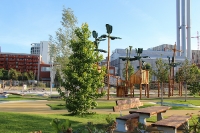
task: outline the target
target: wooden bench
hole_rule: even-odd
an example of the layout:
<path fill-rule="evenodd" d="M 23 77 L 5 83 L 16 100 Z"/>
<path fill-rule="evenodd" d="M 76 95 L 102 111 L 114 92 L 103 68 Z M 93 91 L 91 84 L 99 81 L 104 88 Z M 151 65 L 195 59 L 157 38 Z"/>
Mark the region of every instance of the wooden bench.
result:
<path fill-rule="evenodd" d="M 163 119 L 152 124 L 150 125 L 157 127 L 159 131 L 160 130 L 161 130 L 168 133 L 177 133 L 177 129 L 180 128 L 178 129 L 183 129 L 185 127 L 189 127 L 189 123 L 188 120 L 192 117 L 190 116 L 184 116 L 176 115 L 172 115 L 165 119 Z"/>
<path fill-rule="evenodd" d="M 130 99 L 120 100 L 116 100 L 116 106 L 113 107 L 113 111 L 115 112 L 123 110 L 125 110 L 137 107 L 138 109 L 139 106 L 143 106 L 143 104 L 144 103 L 140 102 L 139 98 L 128 98 Z"/>
<path fill-rule="evenodd" d="M 117 126 L 117 127 L 116 131 L 125 132 L 127 132 L 126 125 L 125 125 L 127 120 L 132 119 L 137 119 L 138 121 L 139 117 L 139 113 L 133 113 L 135 114 L 131 114 L 119 117 L 116 118 Z"/>
<path fill-rule="evenodd" d="M 116 100 L 116 106 L 113 107 L 113 111 L 115 112 L 123 110 L 125 110 L 137 107 L 138 109 L 138 107 L 143 105 L 144 104 L 140 102 L 139 98 L 128 98 L 130 99 L 120 100 Z M 130 114 L 119 117 L 116 118 L 117 125 L 117 129 L 115 130 L 122 132 L 127 132 L 126 125 L 125 125 L 127 120 L 131 119 L 135 119 L 139 120 L 139 113 L 132 113 L 134 114 Z"/>

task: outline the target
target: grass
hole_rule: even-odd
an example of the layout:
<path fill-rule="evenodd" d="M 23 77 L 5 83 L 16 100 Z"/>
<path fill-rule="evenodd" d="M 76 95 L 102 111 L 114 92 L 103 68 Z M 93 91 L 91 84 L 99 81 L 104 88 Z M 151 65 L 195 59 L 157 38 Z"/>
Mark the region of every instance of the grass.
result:
<path fill-rule="evenodd" d="M 29 133 L 34 131 L 38 131 L 40 130 L 44 133 L 55 133 L 55 129 L 50 125 L 50 123 L 54 118 L 63 119 L 69 119 L 72 124 L 72 126 L 73 130 L 77 130 L 78 128 L 85 127 L 83 126 L 87 124 L 87 122 L 92 122 L 99 127 L 103 128 L 103 125 L 107 124 L 106 120 L 105 120 L 108 115 L 109 114 L 98 114 L 82 116 L 72 116 L 68 114 L 55 114 L 47 115 L 49 114 L 44 115 L 26 114 L 17 113 L 13 113 L 1 112 L 0 115 L 0 132 L 3 133 Z M 146 121 L 152 123 L 157 121 L 156 118 L 157 120 L 156 116 L 153 116 L 149 118 Z M 111 114 L 111 117 L 114 119 L 120 115 Z M 191 127 L 193 125 L 192 121 L 190 120 L 189 122 Z M 198 116 L 194 116 L 195 120 L 197 117 Z"/>
<path fill-rule="evenodd" d="M 101 125 L 106 124 L 106 120 L 105 120 L 108 115 L 106 114 L 100 114 L 88 115 L 83 117 L 79 116 L 71 116 L 67 114 L 47 115 L 32 115 L 16 113 L 11 113 L 1 112 L 0 115 L 0 132 L 3 133 L 3 132 L 8 133 L 28 133 L 32 131 L 35 131 L 42 130 L 43 133 L 55 133 L 55 131 L 52 126 L 51 128 L 50 122 L 55 118 L 62 119 L 69 119 L 72 124 L 72 128 L 75 129 L 82 127 L 89 122 L 93 122 L 94 124 Z M 113 114 L 110 116 L 114 119 L 118 116 Z"/>
<path fill-rule="evenodd" d="M 47 97 L 44 97 L 36 95 L 23 95 L 25 96 L 17 95 L 9 95 L 8 98 L 0 98 L 0 101 L 12 101 L 27 100 L 47 100 Z"/>

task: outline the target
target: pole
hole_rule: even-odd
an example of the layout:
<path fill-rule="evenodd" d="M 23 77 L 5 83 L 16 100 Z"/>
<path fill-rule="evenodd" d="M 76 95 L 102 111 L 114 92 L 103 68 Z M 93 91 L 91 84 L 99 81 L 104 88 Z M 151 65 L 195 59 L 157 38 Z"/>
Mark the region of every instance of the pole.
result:
<path fill-rule="evenodd" d="M 52 57 L 51 65 L 50 78 L 50 95 L 52 95 L 52 77 L 53 73 L 52 75 L 53 67 L 53 59 Z"/>
<path fill-rule="evenodd" d="M 140 100 L 142 97 L 142 76 L 141 63 L 140 58 L 139 60 L 140 72 L 140 79 L 141 77 L 140 82 Z"/>
<path fill-rule="evenodd" d="M 185 83 L 185 103 L 187 100 L 187 83 L 185 81 L 184 85 Z"/>
<path fill-rule="evenodd" d="M 161 106 L 163 106 L 163 81 L 161 84 Z"/>
<path fill-rule="evenodd" d="M 190 0 L 187 0 L 187 57 L 189 60 L 190 62 L 191 60 L 191 34 L 190 19 Z"/>
<path fill-rule="evenodd" d="M 187 57 L 186 44 L 186 36 L 185 29 L 186 31 L 185 17 L 185 0 L 183 0 L 181 1 L 182 5 L 182 10 L 181 11 L 182 23 L 181 27 L 182 33 L 182 38 L 181 36 L 182 42 L 182 50 L 183 52 L 182 57 L 186 58 Z"/>
<path fill-rule="evenodd" d="M 109 91 L 110 87 L 109 89 L 110 85 L 109 87 L 110 79 L 110 72 L 109 68 L 110 56 L 110 36 L 108 33 L 108 51 L 107 64 L 107 88 L 108 86 L 107 91 L 107 100 L 109 100 L 109 94 L 110 96 Z"/>
<path fill-rule="evenodd" d="M 177 19 L 176 20 L 177 24 L 176 29 L 177 27 L 177 49 L 181 50 L 180 47 L 181 49 L 180 40 L 180 0 L 176 0 L 176 15 Z M 180 52 L 176 55 L 181 56 L 181 53 Z"/>

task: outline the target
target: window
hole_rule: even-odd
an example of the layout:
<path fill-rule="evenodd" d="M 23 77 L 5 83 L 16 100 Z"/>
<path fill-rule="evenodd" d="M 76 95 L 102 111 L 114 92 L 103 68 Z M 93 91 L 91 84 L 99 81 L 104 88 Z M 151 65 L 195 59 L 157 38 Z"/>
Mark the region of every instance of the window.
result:
<path fill-rule="evenodd" d="M 110 74 L 114 74 L 114 69 L 110 69 Z"/>
<path fill-rule="evenodd" d="M 41 67 L 41 71 L 45 72 L 49 72 L 50 71 L 50 67 Z"/>

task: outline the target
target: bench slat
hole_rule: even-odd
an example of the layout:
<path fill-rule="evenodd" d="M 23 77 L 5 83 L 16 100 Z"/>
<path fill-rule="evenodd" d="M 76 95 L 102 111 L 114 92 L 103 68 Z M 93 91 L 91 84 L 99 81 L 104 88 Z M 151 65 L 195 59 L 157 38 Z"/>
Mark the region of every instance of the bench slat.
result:
<path fill-rule="evenodd" d="M 159 126 L 168 127 L 177 128 L 183 124 L 191 118 L 191 116 L 183 116 L 177 115 L 173 115 L 167 118 L 156 122 L 151 125 L 154 126 Z"/>

